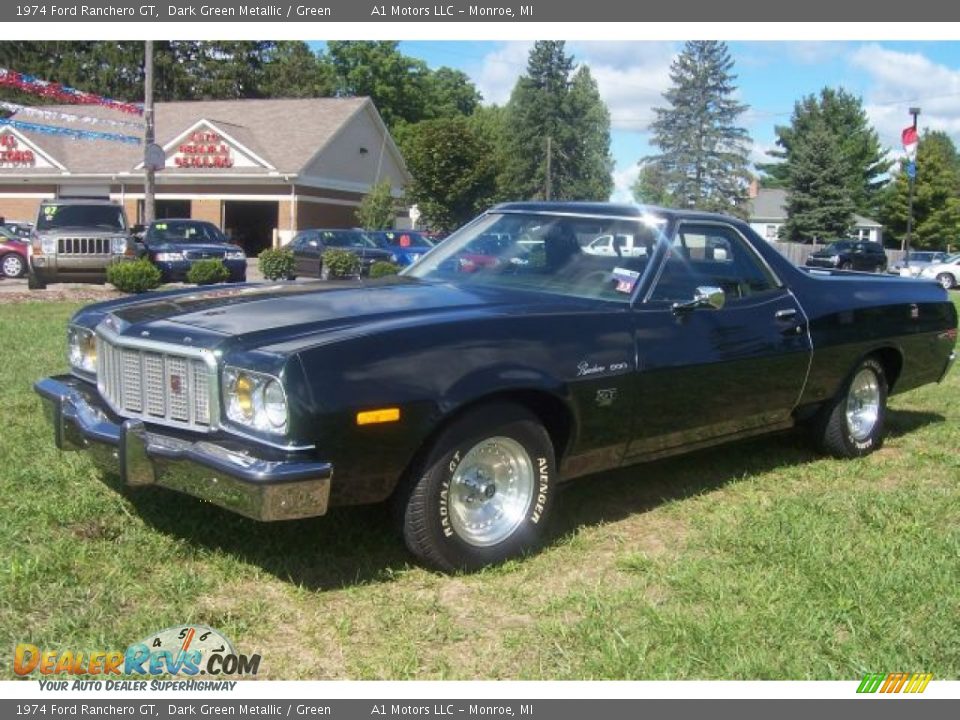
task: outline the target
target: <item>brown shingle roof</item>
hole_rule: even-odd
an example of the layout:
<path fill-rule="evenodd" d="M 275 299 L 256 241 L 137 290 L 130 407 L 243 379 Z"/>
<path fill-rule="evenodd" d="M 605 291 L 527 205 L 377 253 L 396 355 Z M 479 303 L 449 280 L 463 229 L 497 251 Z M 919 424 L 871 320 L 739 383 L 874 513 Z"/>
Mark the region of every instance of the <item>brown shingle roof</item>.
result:
<path fill-rule="evenodd" d="M 268 99 L 155 103 L 156 142 L 162 146 L 174 140 L 200 120 L 207 120 L 274 167 L 277 172 L 295 174 L 327 143 L 369 99 L 365 98 L 316 98 L 312 99 Z M 75 174 L 130 172 L 143 160 L 143 146 L 103 140 L 82 140 L 42 133 L 23 131 L 24 135 Z M 26 115 L 14 116 L 15 120 L 120 134 L 143 135 L 134 128 L 109 126 L 105 124 L 39 120 Z M 44 106 L 44 110 L 55 110 L 80 115 L 130 121 L 139 118 L 97 106 L 64 105 L 60 106 Z"/>

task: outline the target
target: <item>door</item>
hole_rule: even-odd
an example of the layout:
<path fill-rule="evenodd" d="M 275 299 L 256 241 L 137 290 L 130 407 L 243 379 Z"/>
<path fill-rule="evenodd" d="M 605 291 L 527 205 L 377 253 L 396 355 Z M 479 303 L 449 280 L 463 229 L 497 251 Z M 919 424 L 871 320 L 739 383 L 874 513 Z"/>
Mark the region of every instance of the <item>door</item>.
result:
<path fill-rule="evenodd" d="M 643 302 L 634 308 L 637 370 L 634 424 L 626 457 L 660 452 L 687 445 L 788 424 L 804 384 L 810 361 L 811 346 L 804 315 L 796 300 L 732 225 L 712 223 L 684 223 L 678 228 L 658 276 Z M 691 306 L 698 288 L 721 288 L 725 302 L 721 309 Z"/>

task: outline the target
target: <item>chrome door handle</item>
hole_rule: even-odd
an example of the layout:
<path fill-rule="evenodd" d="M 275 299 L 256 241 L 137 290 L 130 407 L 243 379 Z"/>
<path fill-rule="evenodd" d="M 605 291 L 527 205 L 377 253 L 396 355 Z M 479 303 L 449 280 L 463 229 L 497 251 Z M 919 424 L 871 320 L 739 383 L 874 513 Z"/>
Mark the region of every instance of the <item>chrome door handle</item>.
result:
<path fill-rule="evenodd" d="M 780 321 L 791 320 L 797 316 L 797 310 L 793 308 L 789 308 L 778 310 L 775 314 L 775 319 Z"/>

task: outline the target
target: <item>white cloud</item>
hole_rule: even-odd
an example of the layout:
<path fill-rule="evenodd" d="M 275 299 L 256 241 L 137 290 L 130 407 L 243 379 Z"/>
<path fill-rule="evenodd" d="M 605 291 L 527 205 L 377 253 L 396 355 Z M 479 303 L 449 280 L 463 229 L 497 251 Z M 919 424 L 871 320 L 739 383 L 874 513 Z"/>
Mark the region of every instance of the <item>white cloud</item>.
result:
<path fill-rule="evenodd" d="M 638 163 L 634 162 L 625 167 L 616 167 L 613 173 L 614 185 L 614 190 L 610 199 L 614 202 L 624 202 L 629 203 L 634 201 L 631 189 L 639 174 L 640 168 Z"/>
<path fill-rule="evenodd" d="M 913 105 L 919 105 L 922 111 L 919 120 L 919 127 L 945 131 L 955 137 L 960 136 L 960 70 L 937 64 L 922 54 L 893 51 L 874 43 L 860 48 L 850 55 L 851 64 L 865 72 L 872 83 L 866 93 L 864 104 L 869 118 L 878 131 L 882 143 L 898 154 L 900 150 L 900 132 L 912 121 L 907 109 Z"/>
<path fill-rule="evenodd" d="M 569 42 L 567 49 L 575 58 L 577 63 L 587 64 L 597 82 L 601 96 L 611 112 L 611 124 L 614 129 L 644 131 L 653 118 L 652 108 L 664 103 L 662 95 L 669 85 L 669 66 L 679 47 L 676 43 L 660 42 Z M 507 101 L 518 77 L 525 71 L 531 42 L 511 42 L 487 55 L 473 77 L 486 102 L 501 104 Z"/>
<path fill-rule="evenodd" d="M 508 42 L 496 51 L 487 54 L 483 59 L 479 69 L 471 75 L 486 103 L 501 105 L 505 103 L 509 98 L 517 79 L 526 68 L 527 58 L 533 42 Z"/>

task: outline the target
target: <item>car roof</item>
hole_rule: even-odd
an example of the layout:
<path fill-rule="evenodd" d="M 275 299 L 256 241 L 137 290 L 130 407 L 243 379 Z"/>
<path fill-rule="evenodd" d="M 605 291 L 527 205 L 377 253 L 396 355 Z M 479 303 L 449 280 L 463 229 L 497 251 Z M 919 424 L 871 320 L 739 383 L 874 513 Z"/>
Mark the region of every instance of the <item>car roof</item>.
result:
<path fill-rule="evenodd" d="M 76 198 L 61 198 L 57 199 L 45 200 L 40 205 L 101 205 L 117 207 L 121 207 L 120 204 L 112 200 L 104 199 Z"/>
<path fill-rule="evenodd" d="M 599 217 L 628 218 L 641 217 L 652 214 L 661 216 L 671 220 L 682 219 L 723 220 L 721 221 L 742 223 L 742 220 L 730 215 L 696 210 L 681 210 L 652 205 L 621 203 L 569 201 L 525 201 L 501 203 L 491 208 L 490 212 L 508 212 L 553 213 Z"/>
<path fill-rule="evenodd" d="M 159 223 L 188 222 L 208 224 L 209 225 L 213 225 L 213 223 L 209 221 L 197 219 L 189 218 L 165 218 L 161 219 L 157 219 L 148 224 L 153 225 Z"/>

